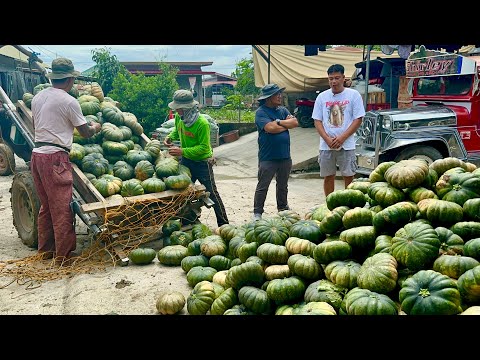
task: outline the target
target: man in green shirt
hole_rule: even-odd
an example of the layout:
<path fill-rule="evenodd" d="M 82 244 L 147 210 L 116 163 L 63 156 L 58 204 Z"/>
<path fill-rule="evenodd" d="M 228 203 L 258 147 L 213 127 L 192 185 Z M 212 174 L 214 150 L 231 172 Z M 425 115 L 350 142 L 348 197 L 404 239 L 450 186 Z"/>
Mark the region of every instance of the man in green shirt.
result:
<path fill-rule="evenodd" d="M 213 207 L 215 212 L 218 227 L 229 223 L 223 203 L 216 186 L 212 167 L 213 163 L 213 151 L 210 142 L 210 126 L 208 120 L 199 113 L 198 102 L 194 100 L 192 92 L 188 90 L 177 90 L 173 96 L 173 101 L 169 103 L 169 107 L 176 111 L 175 118 L 175 129 L 164 139 L 164 144 L 169 147 L 169 154 L 177 157 L 181 157 L 181 163 L 190 169 L 193 184 L 197 180 L 204 185 L 214 203 Z M 180 140 L 180 147 L 174 145 L 171 140 Z"/>

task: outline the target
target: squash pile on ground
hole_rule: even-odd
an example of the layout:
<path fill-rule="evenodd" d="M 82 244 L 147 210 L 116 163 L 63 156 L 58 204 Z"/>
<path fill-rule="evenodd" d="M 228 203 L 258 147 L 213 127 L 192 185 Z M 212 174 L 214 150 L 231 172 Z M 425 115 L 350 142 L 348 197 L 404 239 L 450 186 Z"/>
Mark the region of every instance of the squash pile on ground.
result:
<path fill-rule="evenodd" d="M 480 314 L 480 169 L 453 157 L 434 161 L 430 166 L 422 160 L 407 160 L 381 163 L 368 178 L 357 178 L 345 189 L 335 191 L 326 197 L 326 203 L 313 208 L 303 217 L 291 210 L 283 211 L 272 217 L 238 226 L 231 224 L 223 225 L 213 232 L 202 224 L 196 224 L 190 232 L 170 231 L 170 243 L 157 252 L 157 259 L 162 265 L 181 266 L 192 289 L 185 301 L 188 314 L 195 315 L 269 315 L 437 315 Z M 156 303 L 159 314 L 179 313 L 182 302 L 177 293 L 170 304 L 167 296 Z"/>

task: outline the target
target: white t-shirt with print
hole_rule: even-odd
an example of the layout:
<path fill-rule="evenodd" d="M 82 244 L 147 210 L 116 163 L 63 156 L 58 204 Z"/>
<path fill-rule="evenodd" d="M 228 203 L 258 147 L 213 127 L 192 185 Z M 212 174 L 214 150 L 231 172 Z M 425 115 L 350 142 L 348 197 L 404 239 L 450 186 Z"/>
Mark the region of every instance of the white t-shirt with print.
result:
<path fill-rule="evenodd" d="M 354 119 L 360 118 L 365 115 L 365 110 L 363 104 L 363 99 L 358 91 L 350 88 L 345 88 L 342 92 L 334 95 L 331 89 L 325 90 L 318 95 L 315 101 L 312 117 L 315 121 L 322 121 L 323 126 L 327 134 L 332 137 L 340 135 L 345 132 L 352 123 Z M 346 150 L 351 150 L 355 149 L 355 143 L 354 134 L 344 142 L 342 147 Z M 320 137 L 319 150 L 331 150 L 325 141 Z"/>
<path fill-rule="evenodd" d="M 73 139 L 73 134 L 74 128 L 85 124 L 86 120 L 82 113 L 80 105 L 77 99 L 73 97 L 63 90 L 51 87 L 41 91 L 33 97 L 31 106 L 35 129 L 34 142 L 45 142 L 58 144 L 71 149 Z M 34 152 L 49 153 L 59 151 L 59 147 L 54 147 L 46 146 L 41 149 L 37 148 L 33 149 Z"/>

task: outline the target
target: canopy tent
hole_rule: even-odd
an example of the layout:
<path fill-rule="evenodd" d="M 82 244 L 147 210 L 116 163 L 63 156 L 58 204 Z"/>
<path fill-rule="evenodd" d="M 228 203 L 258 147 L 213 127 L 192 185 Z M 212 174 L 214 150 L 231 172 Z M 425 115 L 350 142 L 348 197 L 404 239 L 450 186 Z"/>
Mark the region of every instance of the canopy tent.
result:
<path fill-rule="evenodd" d="M 327 70 L 330 65 L 337 63 L 342 64 L 345 68 L 345 73 L 348 78 L 352 77 L 356 71 L 355 64 L 364 60 L 365 52 L 360 48 L 341 46 L 330 48 L 325 51 L 320 51 L 318 55 L 310 56 L 305 56 L 304 45 L 253 45 L 253 54 L 255 85 L 258 87 L 262 87 L 269 82 L 274 83 L 286 88 L 285 92 L 303 92 L 320 90 L 328 88 L 328 83 Z M 397 54 L 386 55 L 380 51 L 370 51 L 370 58 L 383 57 L 397 57 Z M 270 54 L 270 73 L 269 75 L 268 63 L 265 59 Z M 264 58 L 259 52 L 266 56 Z"/>

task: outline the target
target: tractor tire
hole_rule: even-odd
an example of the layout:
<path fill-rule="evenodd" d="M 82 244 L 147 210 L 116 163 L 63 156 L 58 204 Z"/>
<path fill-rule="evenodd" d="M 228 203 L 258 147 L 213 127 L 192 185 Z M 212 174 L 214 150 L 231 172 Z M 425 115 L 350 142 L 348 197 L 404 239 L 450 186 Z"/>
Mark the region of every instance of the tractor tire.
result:
<path fill-rule="evenodd" d="M 423 146 L 415 145 L 407 148 L 403 150 L 398 154 L 394 160 L 397 162 L 402 160 L 413 159 L 421 159 L 426 160 L 429 166 L 435 160 L 443 158 L 443 155 L 436 149 L 430 146 Z"/>
<path fill-rule="evenodd" d="M 6 176 L 10 175 L 15 172 L 15 168 L 16 166 L 14 153 L 10 147 L 10 146 L 4 143 L 0 143 L 0 176 Z"/>
<path fill-rule="evenodd" d="M 27 246 L 31 248 L 36 248 L 38 244 L 38 214 L 41 206 L 36 190 L 32 175 L 30 171 L 23 171 L 15 173 L 10 191 L 11 195 L 11 203 L 13 219 L 13 223 L 22 242 Z"/>

